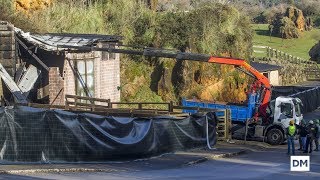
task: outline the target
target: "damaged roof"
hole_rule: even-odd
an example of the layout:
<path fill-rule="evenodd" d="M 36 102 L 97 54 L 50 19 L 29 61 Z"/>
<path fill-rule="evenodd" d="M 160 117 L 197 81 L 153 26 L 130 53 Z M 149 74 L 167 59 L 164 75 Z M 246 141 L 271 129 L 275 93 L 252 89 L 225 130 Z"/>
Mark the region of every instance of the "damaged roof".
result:
<path fill-rule="evenodd" d="M 255 62 L 251 62 L 250 65 L 254 68 L 260 72 L 265 72 L 278 70 L 282 68 L 282 66 L 275 65 L 264 63 Z"/>
<path fill-rule="evenodd" d="M 108 35 L 92 34 L 80 34 L 60 33 L 38 34 L 32 34 L 28 32 L 23 32 L 21 29 L 15 28 L 15 32 L 16 32 L 18 36 L 35 45 L 35 46 L 39 47 L 48 51 L 65 50 L 69 49 L 68 47 L 72 46 L 73 47 L 91 47 L 97 45 L 97 43 L 102 42 L 112 42 L 116 43 L 123 39 L 122 38 L 121 36 Z"/>

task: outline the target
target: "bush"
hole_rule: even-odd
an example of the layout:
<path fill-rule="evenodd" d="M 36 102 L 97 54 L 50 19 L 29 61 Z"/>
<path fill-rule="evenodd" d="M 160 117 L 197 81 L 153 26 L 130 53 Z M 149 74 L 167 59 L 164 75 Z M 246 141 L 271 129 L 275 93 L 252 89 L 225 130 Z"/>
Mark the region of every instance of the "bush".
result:
<path fill-rule="evenodd" d="M 112 1 L 90 1 L 93 3 L 85 3 L 71 0 L 69 4 L 59 0 L 45 10 L 34 11 L 31 17 L 25 18 L 25 16 L 17 14 L 16 16 L 32 24 L 32 31 L 43 32 L 93 33 L 121 35 L 124 36 L 124 44 L 139 46 L 159 47 L 179 49 L 181 51 L 191 51 L 197 53 L 205 53 L 219 56 L 219 55 L 236 57 L 241 58 L 248 58 L 251 51 L 252 43 L 252 31 L 250 25 L 250 20 L 233 7 L 228 5 L 210 3 L 201 5 L 187 12 L 174 12 L 168 11 L 160 12 L 156 12 L 149 8 L 143 3 L 135 1 L 122 0 Z M 160 58 L 146 58 L 135 56 L 130 56 L 122 55 L 121 79 L 122 85 L 129 92 L 135 92 L 128 95 L 122 95 L 126 101 L 131 100 L 147 101 L 150 100 L 160 101 L 156 91 L 152 92 L 150 83 L 159 83 L 159 78 L 155 82 L 151 74 L 153 73 L 155 77 L 161 77 L 163 72 L 161 71 L 154 73 L 156 64 L 164 59 Z M 168 68 L 169 73 L 171 77 L 166 77 L 166 81 L 169 79 L 173 85 L 173 94 L 169 96 L 178 99 L 184 94 L 188 94 L 194 88 L 201 87 L 205 89 L 207 85 L 225 77 L 218 66 L 210 64 L 201 64 L 187 61 L 183 63 L 179 62 L 169 61 L 173 62 Z M 141 76 L 144 80 L 139 91 L 132 82 L 136 79 L 138 81 Z M 199 81 L 197 86 L 195 79 L 195 71 L 200 72 L 198 75 L 203 81 Z M 26 26 L 13 22 L 16 26 L 26 30 L 30 30 Z M 132 61 L 132 63 L 122 63 L 126 61 Z M 178 84 L 179 77 L 181 80 Z M 167 87 L 165 83 L 163 87 Z"/>
<path fill-rule="evenodd" d="M 311 26 L 306 22 L 302 11 L 294 7 L 288 7 L 286 12 L 285 14 L 279 13 L 276 16 L 272 23 L 273 27 L 273 34 L 279 37 L 287 39 L 292 38 L 296 38 L 300 37 L 300 33 L 306 30 L 310 30 Z"/>
<path fill-rule="evenodd" d="M 320 1 L 316 0 L 300 0 L 302 1 L 296 4 L 298 8 L 302 10 L 305 16 L 312 16 L 316 15 L 316 16 L 320 15 Z"/>

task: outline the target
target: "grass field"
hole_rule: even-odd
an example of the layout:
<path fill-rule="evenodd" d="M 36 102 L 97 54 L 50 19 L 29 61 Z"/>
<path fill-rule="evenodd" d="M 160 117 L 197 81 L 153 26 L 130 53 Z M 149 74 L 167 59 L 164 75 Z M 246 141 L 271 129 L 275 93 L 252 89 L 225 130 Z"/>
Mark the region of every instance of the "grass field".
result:
<path fill-rule="evenodd" d="M 254 30 L 254 34 L 253 43 L 255 45 L 264 46 L 268 46 L 273 48 L 278 49 L 289 54 L 308 60 L 310 58 L 308 53 L 312 46 L 314 46 L 320 39 L 320 29 L 313 29 L 312 31 L 304 32 L 300 38 L 294 39 L 284 39 L 282 42 L 282 39 L 277 37 L 271 37 L 271 42 L 270 40 L 268 28 L 268 24 L 253 24 L 252 26 Z"/>

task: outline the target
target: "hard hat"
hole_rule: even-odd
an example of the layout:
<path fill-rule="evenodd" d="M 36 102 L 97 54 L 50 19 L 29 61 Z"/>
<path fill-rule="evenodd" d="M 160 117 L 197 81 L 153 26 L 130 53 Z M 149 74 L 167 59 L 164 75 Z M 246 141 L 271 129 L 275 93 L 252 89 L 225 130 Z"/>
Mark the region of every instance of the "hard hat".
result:
<path fill-rule="evenodd" d="M 315 122 L 315 124 L 319 124 L 319 120 L 317 119 L 313 122 Z"/>
<path fill-rule="evenodd" d="M 294 125 L 294 120 L 291 120 L 290 123 L 290 125 Z"/>
<path fill-rule="evenodd" d="M 314 124 L 313 120 L 311 120 L 310 119 L 309 124 Z"/>

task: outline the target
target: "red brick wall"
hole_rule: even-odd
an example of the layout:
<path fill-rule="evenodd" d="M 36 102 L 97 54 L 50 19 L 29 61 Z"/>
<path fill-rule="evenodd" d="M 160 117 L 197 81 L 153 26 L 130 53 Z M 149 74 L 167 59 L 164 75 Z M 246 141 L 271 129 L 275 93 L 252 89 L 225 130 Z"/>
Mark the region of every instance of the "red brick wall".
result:
<path fill-rule="evenodd" d="M 119 102 L 120 100 L 120 90 L 119 92 L 118 88 L 120 85 L 120 65 L 119 54 L 116 54 L 116 58 L 114 59 L 106 59 L 108 58 L 103 59 L 101 58 L 95 59 L 94 70 L 95 68 L 95 94 L 97 98 L 107 99 L 111 99 L 112 102 Z M 96 52 L 96 53 L 99 57 L 103 57 L 100 52 Z"/>
<path fill-rule="evenodd" d="M 65 94 L 71 95 L 75 95 L 76 94 L 76 90 L 75 77 L 71 68 L 67 60 L 65 60 L 64 68 L 63 70 L 64 86 L 64 90 Z M 72 66 L 73 65 L 73 61 L 71 61 Z"/>
<path fill-rule="evenodd" d="M 71 63 L 72 63 L 78 60 L 82 60 L 90 57 L 90 58 L 94 57 L 94 97 L 97 98 L 107 99 L 111 99 L 111 101 L 116 102 L 120 101 L 120 91 L 117 89 L 120 85 L 120 65 L 119 54 L 117 54 L 115 59 L 102 59 L 101 52 L 93 52 L 89 53 L 68 53 L 67 56 L 70 59 L 72 59 Z M 64 94 L 68 94 L 75 95 L 76 93 L 76 79 L 68 62 L 69 61 L 65 61 L 63 72 L 64 86 Z M 63 103 L 64 105 L 64 100 Z"/>
<path fill-rule="evenodd" d="M 92 52 L 90 53 L 68 53 L 67 57 L 71 59 L 71 65 L 74 61 L 86 59 L 84 58 L 89 57 L 94 57 L 94 98 L 110 99 L 114 102 L 120 101 L 120 91 L 117 89 L 120 85 L 120 65 L 119 54 L 117 54 L 115 59 L 102 59 L 101 52 Z M 67 60 L 65 60 L 63 70 L 62 77 L 59 72 L 59 68 L 55 67 L 49 69 L 49 100 L 51 104 L 61 89 L 62 87 L 63 89 L 53 104 L 57 105 L 64 105 L 65 101 L 64 97 L 66 94 L 75 95 L 76 93 L 76 79 L 70 66 Z"/>
<path fill-rule="evenodd" d="M 50 104 L 56 105 L 60 105 L 64 104 L 64 81 L 60 74 L 59 69 L 58 67 L 51 67 L 49 70 L 49 100 Z M 60 91 L 60 95 L 59 93 Z"/>

